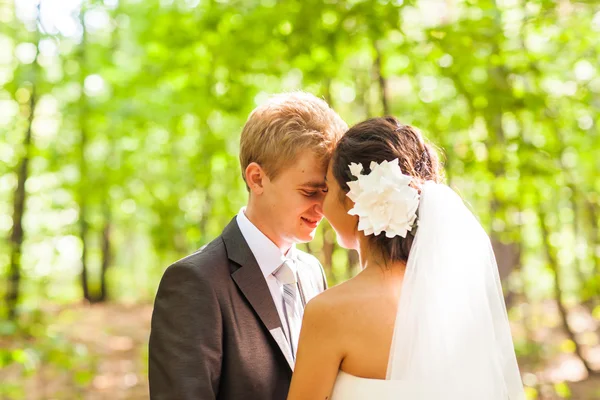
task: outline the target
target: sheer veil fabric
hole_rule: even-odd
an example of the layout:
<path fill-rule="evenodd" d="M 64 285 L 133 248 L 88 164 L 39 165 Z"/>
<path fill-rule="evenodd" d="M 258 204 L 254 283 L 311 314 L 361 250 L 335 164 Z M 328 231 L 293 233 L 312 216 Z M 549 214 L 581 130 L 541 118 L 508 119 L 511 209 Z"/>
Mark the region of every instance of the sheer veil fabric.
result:
<path fill-rule="evenodd" d="M 455 192 L 447 186 L 428 181 L 422 187 L 417 230 L 408 261 L 397 314 L 387 373 L 387 380 L 401 381 L 413 399 L 426 400 L 524 400 L 525 396 L 515 353 L 495 257 L 488 236 L 474 216 Z M 398 399 L 406 399 L 398 392 Z"/>

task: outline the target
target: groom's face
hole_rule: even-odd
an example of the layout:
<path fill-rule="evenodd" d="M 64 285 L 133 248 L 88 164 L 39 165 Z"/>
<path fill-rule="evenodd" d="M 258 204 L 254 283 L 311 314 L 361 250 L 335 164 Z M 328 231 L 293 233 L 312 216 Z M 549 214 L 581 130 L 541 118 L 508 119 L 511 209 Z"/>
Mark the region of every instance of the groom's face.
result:
<path fill-rule="evenodd" d="M 314 237 L 316 229 L 323 217 L 322 207 L 327 188 L 325 181 L 326 170 L 321 158 L 311 151 L 306 150 L 302 152 L 272 180 L 266 178 L 264 186 L 263 199 L 265 212 L 276 235 L 286 244 L 310 242 Z"/>

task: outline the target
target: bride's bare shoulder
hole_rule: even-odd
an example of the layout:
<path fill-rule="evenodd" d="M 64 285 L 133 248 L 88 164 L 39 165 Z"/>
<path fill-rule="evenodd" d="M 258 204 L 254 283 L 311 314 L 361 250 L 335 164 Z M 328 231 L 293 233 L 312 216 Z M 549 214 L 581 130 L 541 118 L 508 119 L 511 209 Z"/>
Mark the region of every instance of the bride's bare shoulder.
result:
<path fill-rule="evenodd" d="M 347 321 L 347 315 L 356 309 L 356 305 L 360 303 L 362 280 L 358 276 L 332 287 L 310 300 L 306 307 L 305 314 L 309 314 L 328 325 L 336 324 Z"/>

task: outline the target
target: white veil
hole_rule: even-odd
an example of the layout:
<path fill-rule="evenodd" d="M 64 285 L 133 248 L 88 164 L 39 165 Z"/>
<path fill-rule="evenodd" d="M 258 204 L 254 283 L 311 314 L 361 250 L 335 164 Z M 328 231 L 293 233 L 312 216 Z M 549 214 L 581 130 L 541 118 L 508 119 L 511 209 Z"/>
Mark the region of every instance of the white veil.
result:
<path fill-rule="evenodd" d="M 446 185 L 426 181 L 422 188 L 418 216 L 418 227 L 407 264 L 394 331 L 386 379 L 402 381 L 414 400 L 523 400 L 525 396 L 516 358 L 495 258 L 488 236 L 458 195 Z"/>

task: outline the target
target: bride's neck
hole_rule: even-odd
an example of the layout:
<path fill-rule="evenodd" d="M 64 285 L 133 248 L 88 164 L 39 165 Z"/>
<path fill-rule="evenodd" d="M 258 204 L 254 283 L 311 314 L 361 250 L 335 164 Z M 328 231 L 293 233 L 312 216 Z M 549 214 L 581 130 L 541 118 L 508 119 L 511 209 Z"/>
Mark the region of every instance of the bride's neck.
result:
<path fill-rule="evenodd" d="M 361 268 L 364 270 L 368 268 L 376 268 L 393 272 L 397 271 L 399 272 L 404 270 L 406 264 L 401 261 L 392 261 L 386 260 L 380 250 L 371 246 L 367 237 L 361 237 L 359 245 L 359 257 Z"/>

